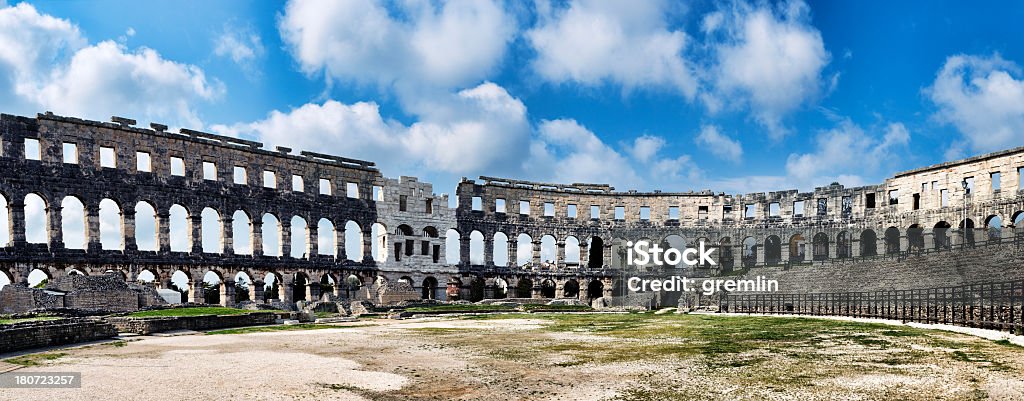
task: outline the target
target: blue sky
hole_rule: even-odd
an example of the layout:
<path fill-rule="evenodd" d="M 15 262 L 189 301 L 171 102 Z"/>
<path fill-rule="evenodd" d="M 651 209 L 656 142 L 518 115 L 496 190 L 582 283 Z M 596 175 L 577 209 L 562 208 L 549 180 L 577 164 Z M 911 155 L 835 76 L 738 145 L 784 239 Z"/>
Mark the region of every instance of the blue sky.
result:
<path fill-rule="evenodd" d="M 1024 44 L 1020 41 L 1024 7 L 1018 3 L 892 2 L 552 2 L 471 2 L 176 1 L 111 1 L 0 3 L 0 91 L 2 112 L 31 115 L 44 111 L 104 120 L 116 115 L 256 139 L 266 143 L 372 160 L 389 176 L 412 175 L 435 183 L 435 192 L 451 193 L 460 176 L 496 175 L 547 181 L 609 183 L 620 189 L 681 191 L 708 189 L 733 193 L 795 188 L 806 190 L 835 181 L 851 186 L 878 182 L 897 171 L 1024 144 Z"/>

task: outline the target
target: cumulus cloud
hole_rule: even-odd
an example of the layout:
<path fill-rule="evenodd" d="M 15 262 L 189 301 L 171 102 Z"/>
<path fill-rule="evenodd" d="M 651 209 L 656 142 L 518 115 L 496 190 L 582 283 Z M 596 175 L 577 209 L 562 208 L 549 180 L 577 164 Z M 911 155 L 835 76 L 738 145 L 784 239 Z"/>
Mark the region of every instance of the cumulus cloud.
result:
<path fill-rule="evenodd" d="M 339 80 L 397 88 L 400 92 L 420 90 L 424 87 L 451 89 L 477 83 L 497 68 L 516 30 L 515 20 L 496 1 L 452 1 L 441 4 L 433 2 L 399 2 L 387 5 L 380 1 L 290 0 L 279 20 L 279 29 L 283 40 L 306 74 L 322 74 L 329 80 Z"/>
<path fill-rule="evenodd" d="M 792 154 L 787 158 L 786 167 L 787 175 L 797 184 L 804 187 L 827 184 L 833 181 L 840 181 L 847 185 L 858 185 L 865 181 L 864 174 L 878 173 L 882 167 L 893 164 L 900 153 L 909 144 L 910 134 L 902 123 L 890 123 L 884 129 L 880 137 L 872 136 L 859 126 L 847 120 L 830 130 L 822 132 L 816 137 L 816 147 L 812 153 Z M 856 170 L 857 175 L 848 173 Z"/>
<path fill-rule="evenodd" d="M 619 84 L 628 90 L 640 87 L 657 88 L 666 87 L 691 99 L 696 94 L 698 85 L 692 66 L 682 57 L 690 39 L 684 31 L 669 29 L 666 17 L 668 3 L 661 1 L 625 2 L 577 0 L 564 7 L 555 7 L 546 1 L 538 2 L 538 24 L 524 35 L 537 54 L 537 58 L 532 63 L 533 69 L 545 80 L 556 83 L 573 82 L 591 86 L 607 83 Z"/>
<path fill-rule="evenodd" d="M 775 7 L 769 5 L 751 6 L 742 3 L 734 4 L 731 9 L 718 11 L 705 16 L 703 25 L 717 61 L 710 68 L 713 91 L 704 98 L 712 110 L 731 99 L 740 99 L 749 105 L 759 123 L 766 127 L 773 137 L 779 138 L 786 133 L 782 118 L 818 95 L 822 85 L 822 71 L 830 60 L 830 54 L 826 51 L 820 32 L 810 24 L 809 7 L 801 1 L 792 1 Z"/>
<path fill-rule="evenodd" d="M 738 162 L 741 160 L 743 152 L 740 142 L 720 133 L 718 127 L 711 125 L 704 125 L 698 135 L 695 139 L 695 143 L 714 155 L 722 159 Z"/>
<path fill-rule="evenodd" d="M 610 183 L 614 185 L 638 182 L 640 178 L 627 159 L 622 154 L 608 146 L 593 132 L 571 119 L 543 120 L 538 128 L 538 137 L 533 146 L 530 166 L 532 175 L 556 182 Z"/>
<path fill-rule="evenodd" d="M 260 73 L 256 66 L 257 61 L 263 58 L 265 51 L 261 38 L 251 26 L 241 27 L 226 24 L 223 30 L 214 40 L 214 53 L 218 56 L 228 58 L 242 69 L 246 76 L 252 79 L 259 77 Z"/>
<path fill-rule="evenodd" d="M 1021 145 L 1024 141 L 1024 80 L 1019 66 L 996 54 L 990 57 L 959 55 L 949 57 L 938 73 L 932 85 L 924 91 L 939 108 L 934 118 L 957 127 L 971 149 L 984 152 Z M 959 140 L 950 147 L 949 152 L 956 154 L 963 154 L 964 144 Z"/>
<path fill-rule="evenodd" d="M 30 5 L 23 3 L 0 10 L 0 25 L 5 27 L 0 33 L 0 78 L 13 95 L 0 101 L 18 112 L 29 114 L 43 109 L 76 116 L 104 120 L 114 114 L 195 127 L 203 127 L 195 103 L 217 100 L 224 92 L 224 86 L 219 81 L 207 79 L 201 68 L 164 59 L 154 49 L 142 48 L 132 50 L 109 39 L 90 46 L 72 22 L 40 13 Z"/>
<path fill-rule="evenodd" d="M 656 155 L 659 151 L 666 143 L 664 138 L 648 135 L 642 135 L 642 136 L 635 138 L 633 144 L 629 149 L 630 154 L 637 160 L 643 162 L 648 162 L 652 157 Z"/>

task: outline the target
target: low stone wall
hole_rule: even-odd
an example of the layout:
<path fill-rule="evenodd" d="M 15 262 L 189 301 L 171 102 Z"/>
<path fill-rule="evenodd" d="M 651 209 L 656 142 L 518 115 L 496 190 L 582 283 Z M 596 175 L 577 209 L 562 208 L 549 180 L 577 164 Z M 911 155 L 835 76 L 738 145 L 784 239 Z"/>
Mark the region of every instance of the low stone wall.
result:
<path fill-rule="evenodd" d="M 113 325 L 98 319 L 62 319 L 54 321 L 38 321 L 18 323 L 7 325 L 0 325 L 0 353 L 49 346 L 71 344 L 110 338 L 115 337 L 118 333 Z"/>
<path fill-rule="evenodd" d="M 132 317 L 113 317 L 105 319 L 121 333 L 133 333 L 145 335 L 155 333 L 179 330 L 207 330 L 237 327 L 274 324 L 277 319 L 277 314 L 269 312 L 258 312 L 242 315 L 210 315 L 175 317 L 150 317 L 146 318 Z"/>

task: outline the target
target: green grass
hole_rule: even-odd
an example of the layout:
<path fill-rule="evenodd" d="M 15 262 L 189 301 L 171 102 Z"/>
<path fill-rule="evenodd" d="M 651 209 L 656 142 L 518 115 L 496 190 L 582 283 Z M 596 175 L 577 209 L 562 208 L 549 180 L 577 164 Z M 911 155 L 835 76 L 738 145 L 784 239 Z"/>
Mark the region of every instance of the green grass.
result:
<path fill-rule="evenodd" d="M 310 330 L 327 329 L 343 327 L 344 326 L 338 326 L 322 324 L 295 324 L 291 325 L 259 326 L 231 329 L 217 330 L 206 332 L 207 335 L 234 334 L 243 334 L 269 332 L 289 331 Z"/>
<path fill-rule="evenodd" d="M 37 317 L 16 319 L 0 319 L 0 325 L 5 324 L 12 324 L 25 322 L 38 321 L 42 321 L 57 320 L 62 318 L 60 317 L 46 316 Z"/>
<path fill-rule="evenodd" d="M 514 306 L 502 305 L 459 304 L 451 304 L 449 305 L 442 305 L 418 307 L 411 307 L 406 309 L 407 312 L 418 313 L 446 313 L 471 312 L 517 311 Z"/>
<path fill-rule="evenodd" d="M 593 311 L 592 307 L 584 305 L 554 305 L 532 304 L 521 305 L 520 309 L 530 312 L 538 311 L 549 312 L 582 312 Z"/>
<path fill-rule="evenodd" d="M 38 353 L 36 354 L 30 354 L 7 359 L 3 362 L 24 366 L 37 366 L 42 364 L 42 362 L 56 360 L 68 354 L 64 353 Z"/>
<path fill-rule="evenodd" d="M 131 313 L 126 316 L 131 317 L 177 317 L 206 315 L 239 315 L 260 312 L 280 312 L 268 310 L 255 311 L 223 307 L 192 307 L 188 308 L 177 308 L 141 311 Z"/>

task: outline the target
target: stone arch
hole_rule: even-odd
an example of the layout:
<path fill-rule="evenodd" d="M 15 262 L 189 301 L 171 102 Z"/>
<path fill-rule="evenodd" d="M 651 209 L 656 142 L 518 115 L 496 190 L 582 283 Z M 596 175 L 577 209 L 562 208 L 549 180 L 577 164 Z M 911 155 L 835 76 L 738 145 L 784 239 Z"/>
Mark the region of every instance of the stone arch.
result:
<path fill-rule="evenodd" d="M 232 216 L 232 245 L 234 254 L 241 255 L 249 255 L 253 254 L 253 247 L 252 224 L 249 214 L 242 210 L 236 210 Z"/>
<path fill-rule="evenodd" d="M 282 296 L 282 288 L 284 283 L 283 277 L 280 273 L 273 271 L 269 271 L 264 274 L 263 283 L 264 287 L 263 292 L 263 301 L 280 300 L 284 300 Z"/>
<path fill-rule="evenodd" d="M 313 301 L 318 301 L 324 298 L 324 294 L 335 294 L 337 287 L 337 283 L 334 279 L 333 275 L 329 273 L 322 273 L 318 283 L 312 284 L 318 286 L 316 294 L 311 294 L 317 299 L 310 299 Z M 412 281 L 408 279 L 409 286 L 414 288 Z"/>
<path fill-rule="evenodd" d="M 563 291 L 562 296 L 566 298 L 579 298 L 580 286 L 577 280 L 573 279 L 568 279 L 563 285 Z"/>
<path fill-rule="evenodd" d="M 580 262 L 580 241 L 574 236 L 566 236 L 564 247 L 564 259 L 562 262 L 566 264 L 571 264 L 578 266 Z"/>
<path fill-rule="evenodd" d="M 24 222 L 25 238 L 28 243 L 36 243 L 45 244 L 49 241 L 48 217 L 46 213 L 48 207 L 48 203 L 40 194 L 34 193 L 30 193 L 25 196 L 24 205 Z"/>
<path fill-rule="evenodd" d="M 492 244 L 493 244 L 493 248 L 492 252 L 494 264 L 498 266 L 507 266 L 509 261 L 508 246 L 508 236 L 503 232 L 499 231 L 494 234 Z"/>
<path fill-rule="evenodd" d="M 337 238 L 335 226 L 333 222 L 325 217 L 318 220 L 317 227 L 317 254 L 322 255 L 337 256 Z"/>
<path fill-rule="evenodd" d="M 733 249 L 730 237 L 724 237 L 719 241 L 718 258 L 718 262 L 722 269 L 728 271 L 733 269 L 735 265 L 734 260 Z"/>
<path fill-rule="evenodd" d="M 225 287 L 226 287 L 223 277 L 219 271 L 213 270 L 212 269 L 205 272 L 202 278 L 202 285 L 203 291 L 202 298 L 202 302 L 208 304 L 217 304 L 224 305 L 227 303 Z"/>
<path fill-rule="evenodd" d="M 43 288 L 52 277 L 51 273 L 43 269 L 37 267 L 32 269 L 31 269 L 26 277 L 26 282 L 30 288 Z"/>
<path fill-rule="evenodd" d="M 290 253 L 288 256 L 299 259 L 307 259 L 310 257 L 309 228 L 306 219 L 298 215 L 293 215 L 290 221 Z"/>
<path fill-rule="evenodd" d="M 469 260 L 472 265 L 484 265 L 484 236 L 479 230 L 473 230 L 470 234 L 469 238 L 470 238 Z"/>
<path fill-rule="evenodd" d="M 480 301 L 484 299 L 485 293 L 485 279 L 478 275 L 474 275 L 470 281 L 470 291 L 469 302 L 476 302 Z"/>
<path fill-rule="evenodd" d="M 757 259 L 758 246 L 754 238 L 749 236 L 743 239 L 742 246 L 743 246 L 742 261 L 743 267 L 748 268 L 755 266 Z"/>
<path fill-rule="evenodd" d="M 181 294 L 181 302 L 188 302 L 190 292 L 192 289 L 192 278 L 190 274 L 182 270 L 174 270 L 168 278 L 168 288 L 176 291 Z"/>
<path fill-rule="evenodd" d="M 533 249 L 532 237 L 526 233 L 522 233 L 517 236 L 517 243 L 516 262 L 517 266 L 522 266 L 532 261 Z"/>
<path fill-rule="evenodd" d="M 874 230 L 866 229 L 860 233 L 860 254 L 862 257 L 875 256 L 877 255 L 877 235 Z"/>
<path fill-rule="evenodd" d="M 169 237 L 171 250 L 175 252 L 189 252 L 192 250 L 191 241 L 191 233 L 188 210 L 183 206 L 179 204 L 173 204 L 169 209 Z"/>
<path fill-rule="evenodd" d="M 0 268 L 0 290 L 5 286 L 14 282 L 14 278 L 12 274 L 8 270 L 4 268 Z"/>
<path fill-rule="evenodd" d="M 933 246 L 935 250 L 950 249 L 952 244 L 951 238 L 948 231 L 951 229 L 951 225 L 945 221 L 939 221 L 933 228 Z"/>
<path fill-rule="evenodd" d="M 114 276 L 120 280 L 124 282 L 127 282 L 127 277 L 123 271 L 119 270 L 109 269 L 104 270 L 104 275 L 110 276 Z"/>
<path fill-rule="evenodd" d="M 997 243 L 1001 241 L 1002 237 L 1002 218 L 998 215 L 993 214 L 987 217 L 985 223 L 987 235 L 986 240 L 990 243 Z"/>
<path fill-rule="evenodd" d="M 220 213 L 211 207 L 205 207 L 201 213 L 201 236 L 202 252 L 217 254 L 223 253 L 223 228 Z"/>
<path fill-rule="evenodd" d="M 915 251 L 919 252 L 923 250 L 925 245 L 924 242 L 924 231 L 922 227 L 918 224 L 913 224 L 907 228 L 907 233 L 908 251 Z"/>
<path fill-rule="evenodd" d="M 439 237 L 439 233 L 438 229 L 432 226 L 427 226 L 423 229 L 423 233 L 425 237 L 433 238 L 437 238 Z"/>
<path fill-rule="evenodd" d="M 134 207 L 135 239 L 137 249 L 141 251 L 159 251 L 159 235 L 156 211 L 155 206 L 147 201 L 138 201 Z"/>
<path fill-rule="evenodd" d="M 371 227 L 371 236 L 374 240 L 371 248 L 373 260 L 379 262 L 383 262 L 386 260 L 388 252 L 388 232 L 386 226 L 379 222 L 375 222 Z"/>
<path fill-rule="evenodd" d="M 561 261 L 557 260 L 556 241 L 555 237 L 550 234 L 546 234 L 541 237 L 541 250 L 540 252 L 542 264 L 549 264 L 556 267 Z"/>
<path fill-rule="evenodd" d="M 461 261 L 461 235 L 456 229 L 449 229 L 446 233 L 445 245 L 446 263 L 449 265 L 458 265 Z"/>
<path fill-rule="evenodd" d="M 781 239 L 776 235 L 770 235 L 765 240 L 764 246 L 765 260 L 766 265 L 778 265 L 781 261 Z"/>
<path fill-rule="evenodd" d="M 848 258 L 852 256 L 852 244 L 851 240 L 850 235 L 847 231 L 840 231 L 836 237 L 836 257 L 840 259 Z"/>
<path fill-rule="evenodd" d="M 807 247 L 807 243 L 802 234 L 798 233 L 791 236 L 789 240 L 789 258 L 791 263 L 800 263 L 804 261 L 806 257 Z"/>
<path fill-rule="evenodd" d="M 524 277 L 517 280 L 516 291 L 516 298 L 532 298 L 533 281 L 529 278 Z"/>
<path fill-rule="evenodd" d="M 498 299 L 505 299 L 508 295 L 508 282 L 499 277 L 494 279 L 494 294 L 493 298 Z"/>
<path fill-rule="evenodd" d="M 397 228 L 395 234 L 397 235 L 410 236 L 408 237 L 414 236 L 414 232 L 411 226 L 410 226 L 406 224 L 400 224 Z"/>
<path fill-rule="evenodd" d="M 828 235 L 822 232 L 818 232 L 813 238 L 813 259 L 817 261 L 827 260 L 829 257 L 829 239 Z"/>
<path fill-rule="evenodd" d="M 363 258 L 363 249 L 362 230 L 360 226 L 356 221 L 348 220 L 345 224 L 345 252 L 348 260 L 357 261 L 361 261 Z"/>
<path fill-rule="evenodd" d="M 1011 221 L 1013 229 L 1015 241 L 1024 241 L 1024 211 L 1017 211 L 1012 214 Z"/>
<path fill-rule="evenodd" d="M 77 196 L 66 196 L 61 203 L 61 213 L 62 241 L 67 249 L 86 249 L 88 242 L 88 229 L 84 204 Z"/>
<path fill-rule="evenodd" d="M 109 198 L 104 198 L 99 203 L 100 241 L 102 249 L 107 250 L 124 250 L 124 227 L 121 208 L 117 202 Z"/>
<path fill-rule="evenodd" d="M 604 259 L 604 242 L 600 236 L 593 236 L 589 239 L 588 250 L 589 253 L 588 258 L 588 268 L 593 269 L 600 269 L 603 267 Z"/>
<path fill-rule="evenodd" d="M 593 279 L 588 283 L 587 292 L 587 299 L 594 299 L 603 297 L 604 289 L 604 285 L 602 281 L 598 279 Z"/>
<path fill-rule="evenodd" d="M 314 283 L 310 282 L 310 278 L 305 272 L 297 272 L 293 275 L 292 284 L 292 299 L 285 301 L 288 302 L 293 302 L 310 300 L 311 296 L 310 291 L 310 285 Z"/>
<path fill-rule="evenodd" d="M 959 223 L 959 228 L 961 233 L 962 243 L 965 246 L 975 246 L 975 224 L 973 220 L 968 218 Z"/>
<path fill-rule="evenodd" d="M 10 245 L 11 241 L 11 224 L 9 204 L 7 196 L 0 192 L 0 247 L 6 247 Z"/>
<path fill-rule="evenodd" d="M 255 300 L 255 291 L 254 282 L 250 274 L 245 271 L 238 271 L 233 278 L 235 288 L 234 292 L 235 296 L 234 300 L 236 304 L 243 302 Z"/>
<path fill-rule="evenodd" d="M 555 282 L 551 279 L 544 279 L 541 283 L 540 289 L 541 291 L 541 296 L 544 298 L 555 298 L 556 294 L 556 286 Z"/>
<path fill-rule="evenodd" d="M 891 226 L 885 230 L 884 236 L 886 248 L 886 254 L 892 255 L 893 254 L 897 254 L 901 251 L 900 246 L 900 232 L 898 228 Z"/>
<path fill-rule="evenodd" d="M 157 270 L 143 269 L 136 277 L 136 282 L 147 283 L 151 283 L 158 284 L 161 282 Z"/>
<path fill-rule="evenodd" d="M 421 293 L 421 299 L 437 299 L 438 292 L 438 281 L 435 277 L 431 276 L 427 276 L 422 282 Z"/>
<path fill-rule="evenodd" d="M 276 216 L 270 213 L 264 213 L 261 218 L 261 232 L 263 252 L 264 256 L 271 256 L 278 257 L 282 256 L 282 232 L 280 222 Z"/>

